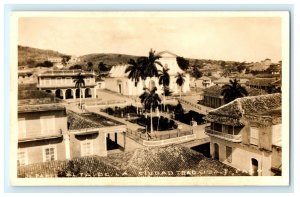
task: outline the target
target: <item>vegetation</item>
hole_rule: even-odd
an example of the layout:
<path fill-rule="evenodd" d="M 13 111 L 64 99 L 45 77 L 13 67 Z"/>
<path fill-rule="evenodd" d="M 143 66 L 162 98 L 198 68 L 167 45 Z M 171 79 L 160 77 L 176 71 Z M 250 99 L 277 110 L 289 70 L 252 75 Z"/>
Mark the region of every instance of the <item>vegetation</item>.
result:
<path fill-rule="evenodd" d="M 88 62 L 87 65 L 87 71 L 92 71 L 93 69 L 93 63 L 92 62 Z"/>
<path fill-rule="evenodd" d="M 49 61 L 43 61 L 45 62 L 36 64 L 36 67 L 47 67 L 48 68 L 53 67 L 53 63 Z"/>
<path fill-rule="evenodd" d="M 139 97 L 141 100 L 141 102 L 144 106 L 144 108 L 150 110 L 150 119 L 151 123 L 150 127 L 150 131 L 152 134 L 153 130 L 152 113 L 153 109 L 156 109 L 161 101 L 161 100 L 156 92 L 157 88 L 155 87 L 150 90 L 146 88 L 145 89 L 144 93 Z"/>
<path fill-rule="evenodd" d="M 170 81 L 170 77 L 168 73 L 169 68 L 164 68 L 164 66 L 162 71 L 159 71 L 159 85 L 163 85 L 163 89 L 164 93 L 163 92 L 164 100 L 163 98 L 164 112 L 165 110 L 165 97 L 168 95 L 166 94 L 170 94 L 169 87 Z"/>
<path fill-rule="evenodd" d="M 153 117 L 151 122 L 151 117 L 147 117 L 143 115 L 136 119 L 133 119 L 129 120 L 130 122 L 139 124 L 140 125 L 145 127 L 148 132 L 149 127 L 150 129 L 152 123 L 154 130 L 159 131 L 163 131 L 177 129 L 177 125 L 174 121 L 162 116 L 158 117 Z"/>
<path fill-rule="evenodd" d="M 126 68 L 125 73 L 128 73 L 129 72 L 128 78 L 132 80 L 133 82 L 134 80 L 135 87 L 136 87 L 139 81 L 143 74 L 143 68 L 141 63 L 141 59 L 136 61 L 134 59 L 130 59 L 128 62 L 129 66 Z"/>
<path fill-rule="evenodd" d="M 189 67 L 189 60 L 179 56 L 177 58 L 176 56 L 177 63 L 180 68 L 184 71 L 186 71 Z"/>
<path fill-rule="evenodd" d="M 108 107 L 108 108 L 101 110 L 103 111 L 109 114 L 109 115 L 113 115 L 114 116 L 123 118 L 124 117 L 129 117 L 126 115 L 130 115 L 130 117 L 134 117 L 138 116 L 138 112 L 139 114 L 137 107 L 133 106 L 132 104 L 131 106 L 119 107 L 116 106 L 115 108 Z"/>
<path fill-rule="evenodd" d="M 228 103 L 236 99 L 237 98 L 243 97 L 248 95 L 248 93 L 246 89 L 239 84 L 237 79 L 236 79 L 228 81 L 231 83 L 222 86 L 222 90 L 221 95 L 224 96 L 224 102 L 227 103 Z"/>
<path fill-rule="evenodd" d="M 18 66 L 24 66 L 33 67 L 37 67 L 38 65 L 36 64 L 42 63 L 50 58 L 60 58 L 66 55 L 56 51 L 50 50 L 39 49 L 30 47 L 20 46 L 19 44 L 18 49 Z"/>
<path fill-rule="evenodd" d="M 69 70 L 75 70 L 80 69 L 81 71 L 82 67 L 82 66 L 78 64 L 72 66 L 71 67 L 70 65 Z"/>
<path fill-rule="evenodd" d="M 71 58 L 71 56 L 65 55 L 63 55 L 62 58 L 61 63 L 65 66 L 66 66 Z"/>
<path fill-rule="evenodd" d="M 183 73 L 177 73 L 176 79 L 177 77 L 176 82 L 177 84 L 180 88 L 180 97 L 181 99 L 182 89 L 183 84 L 184 86 L 185 80 L 185 74 Z"/>
<path fill-rule="evenodd" d="M 75 84 L 75 88 L 78 88 L 79 90 L 80 103 L 80 107 L 82 106 L 81 101 L 81 94 L 82 96 L 81 88 L 84 87 L 85 87 L 85 83 L 84 79 L 85 77 L 79 73 L 75 78 L 73 81 Z"/>

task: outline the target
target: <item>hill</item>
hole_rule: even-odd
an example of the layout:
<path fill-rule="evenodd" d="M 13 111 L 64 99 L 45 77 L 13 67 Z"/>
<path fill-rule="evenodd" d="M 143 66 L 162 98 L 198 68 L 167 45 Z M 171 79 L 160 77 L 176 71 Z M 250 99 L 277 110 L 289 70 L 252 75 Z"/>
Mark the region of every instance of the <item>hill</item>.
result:
<path fill-rule="evenodd" d="M 132 59 L 136 60 L 139 56 L 127 55 L 123 54 L 105 53 L 99 53 L 95 54 L 90 54 L 84 55 L 79 57 L 80 61 L 78 64 L 85 64 L 88 62 L 92 62 L 94 66 L 93 66 L 96 71 L 97 69 L 97 67 L 100 62 L 102 62 L 108 66 L 108 68 L 110 68 L 115 65 L 118 64 L 124 64 L 128 63 L 129 60 Z"/>
<path fill-rule="evenodd" d="M 51 50 L 48 50 L 35 48 L 23 46 L 18 45 L 18 64 L 19 68 L 21 66 L 35 67 L 36 64 L 41 63 L 47 60 L 49 59 L 47 58 L 59 58 L 66 55 L 59 52 Z"/>

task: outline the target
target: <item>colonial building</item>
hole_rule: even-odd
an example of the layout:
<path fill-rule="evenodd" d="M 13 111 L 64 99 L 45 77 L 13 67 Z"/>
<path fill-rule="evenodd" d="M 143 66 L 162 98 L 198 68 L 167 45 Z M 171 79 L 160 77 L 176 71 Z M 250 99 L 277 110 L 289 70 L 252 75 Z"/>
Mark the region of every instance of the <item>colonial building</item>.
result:
<path fill-rule="evenodd" d="M 25 165 L 40 162 L 45 162 L 53 160 L 63 160 L 66 158 L 64 136 L 67 132 L 67 118 L 65 108 L 54 96 L 45 92 L 36 90 L 35 87 L 29 86 L 23 86 L 19 85 L 18 98 L 18 165 Z"/>
<path fill-rule="evenodd" d="M 59 70 L 55 71 L 47 71 L 43 73 L 38 74 L 38 84 L 37 86 L 39 90 L 43 90 L 47 92 L 55 94 L 58 98 L 64 99 L 75 99 L 80 97 L 80 92 L 78 88 L 75 88 L 75 85 L 74 80 L 79 73 L 84 76 L 85 85 L 86 86 L 82 88 L 82 98 L 95 98 L 96 96 L 96 89 L 95 74 L 93 71 L 91 72 L 79 70 Z"/>
<path fill-rule="evenodd" d="M 225 104 L 224 99 L 224 98 L 221 94 L 222 90 L 222 86 L 217 85 L 213 85 L 215 86 L 212 86 L 203 90 L 203 92 L 200 96 L 200 104 L 202 104 L 202 105 L 214 108 L 217 108 Z M 253 88 L 245 87 L 249 95 L 250 96 L 254 96 L 267 94 L 267 92 L 263 90 L 258 90 Z"/>
<path fill-rule="evenodd" d="M 148 77 L 143 83 L 141 79 L 136 87 L 132 80 L 128 79 L 128 73 L 124 73 L 128 65 L 126 64 L 119 65 L 113 66 L 108 75 L 105 79 L 105 85 L 106 89 L 125 95 L 139 95 L 143 93 L 143 89 L 144 85 L 147 87 L 152 87 L 156 86 L 159 94 L 163 93 L 163 88 L 158 82 L 158 78 L 154 77 L 150 78 Z M 181 89 L 176 83 L 176 78 L 177 73 L 185 73 L 180 68 L 177 63 L 176 59 L 177 55 L 167 51 L 164 51 L 157 54 L 161 56 L 159 60 L 163 66 L 169 69 L 168 74 L 169 72 L 170 78 L 170 83 L 169 87 L 171 92 L 174 94 L 180 94 Z M 185 82 L 182 87 L 182 92 L 185 93 L 190 91 L 189 83 L 190 79 L 190 75 L 186 73 Z M 157 66 L 158 71 L 163 69 L 159 66 Z"/>
<path fill-rule="evenodd" d="M 281 118 L 281 93 L 258 96 L 239 98 L 219 108 L 213 110 L 209 112 L 206 118 L 211 124 L 205 128 L 205 132 L 210 138 L 210 151 L 211 157 L 240 170 L 246 171 L 252 175 L 263 175 L 261 176 L 277 175 L 281 174 Z"/>
<path fill-rule="evenodd" d="M 268 91 L 268 87 L 269 88 L 274 84 L 272 83 L 278 82 L 279 79 L 275 78 L 257 78 L 250 80 L 248 84 L 251 88 L 259 89 L 263 90 Z M 279 85 L 278 83 L 277 86 Z M 280 86 L 281 88 L 281 83 Z"/>
<path fill-rule="evenodd" d="M 106 118 L 94 113 L 76 113 L 72 111 L 68 111 L 56 97 L 51 94 L 28 87 L 23 87 L 19 90 L 18 113 L 18 166 L 55 160 L 64 160 L 76 157 L 87 156 L 91 155 L 106 156 L 109 150 L 116 149 L 124 150 L 125 146 L 126 125 L 110 119 Z"/>
<path fill-rule="evenodd" d="M 218 78 L 220 79 L 214 81 L 214 84 L 219 86 L 223 86 L 223 85 L 231 83 L 230 82 L 230 80 L 234 80 L 234 78 L 226 77 L 227 78 L 223 77 L 222 78 Z M 239 80 L 239 84 L 243 85 L 247 85 L 247 84 L 249 80 L 250 79 L 242 78 L 236 78 Z"/>

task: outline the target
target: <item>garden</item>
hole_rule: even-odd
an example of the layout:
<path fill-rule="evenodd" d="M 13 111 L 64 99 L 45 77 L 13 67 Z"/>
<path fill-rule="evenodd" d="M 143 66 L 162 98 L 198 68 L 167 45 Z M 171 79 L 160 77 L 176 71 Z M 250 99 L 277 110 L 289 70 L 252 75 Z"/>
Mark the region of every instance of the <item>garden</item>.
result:
<path fill-rule="evenodd" d="M 162 116 L 158 117 L 157 116 L 152 118 L 153 124 L 153 130 L 156 131 L 163 131 L 177 129 L 177 125 L 174 120 L 170 119 L 167 118 Z M 128 120 L 132 123 L 138 124 L 139 125 L 145 127 L 146 130 L 150 130 L 151 125 L 151 121 L 150 116 L 141 115 L 141 116 L 136 119 L 134 119 Z"/>

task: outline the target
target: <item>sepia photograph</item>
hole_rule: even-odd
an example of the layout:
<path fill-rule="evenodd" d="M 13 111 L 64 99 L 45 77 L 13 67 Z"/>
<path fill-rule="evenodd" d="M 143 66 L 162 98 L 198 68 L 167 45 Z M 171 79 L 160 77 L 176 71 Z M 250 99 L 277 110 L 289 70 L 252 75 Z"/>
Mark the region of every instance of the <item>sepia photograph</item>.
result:
<path fill-rule="evenodd" d="M 290 128 L 289 124 L 290 104 L 290 42 L 289 11 L 273 12 L 246 11 L 236 12 L 222 11 L 174 12 L 139 12 L 135 11 L 121 12 L 41 12 L 12 12 L 11 19 L 10 56 L 11 84 L 10 96 L 12 100 L 11 109 L 10 153 L 11 179 L 13 185 L 100 185 L 207 185 L 211 186 L 242 185 L 288 185 L 290 174 Z"/>

